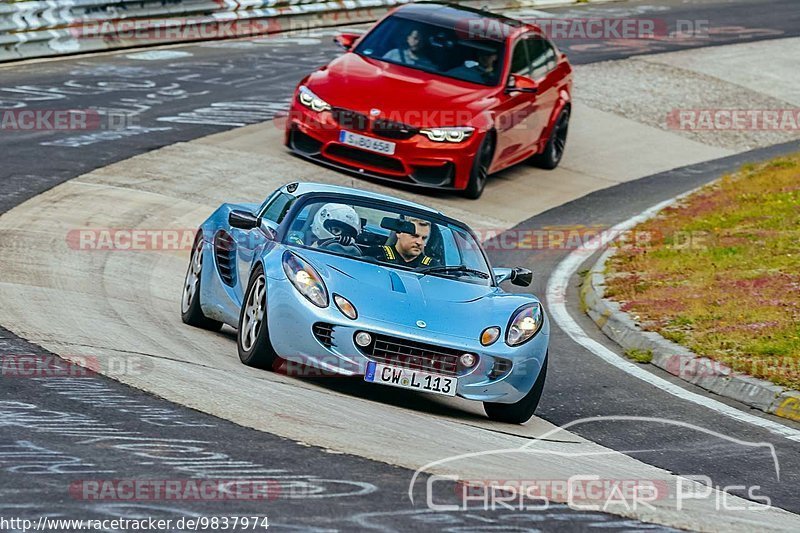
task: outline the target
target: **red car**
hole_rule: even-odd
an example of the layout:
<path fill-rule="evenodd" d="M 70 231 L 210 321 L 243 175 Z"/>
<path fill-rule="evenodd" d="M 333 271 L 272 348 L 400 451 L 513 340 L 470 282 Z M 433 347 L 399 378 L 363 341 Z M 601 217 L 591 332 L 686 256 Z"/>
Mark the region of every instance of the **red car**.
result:
<path fill-rule="evenodd" d="M 571 107 L 572 69 L 565 55 L 559 52 L 537 26 L 475 9 L 444 3 L 415 3 L 395 9 L 364 35 L 342 34 L 335 39 L 347 52 L 302 80 L 295 93 L 286 129 L 286 145 L 298 155 L 366 176 L 409 183 L 420 186 L 463 191 L 468 198 L 479 198 L 489 175 L 527 159 L 546 169 L 556 168 L 564 152 Z"/>

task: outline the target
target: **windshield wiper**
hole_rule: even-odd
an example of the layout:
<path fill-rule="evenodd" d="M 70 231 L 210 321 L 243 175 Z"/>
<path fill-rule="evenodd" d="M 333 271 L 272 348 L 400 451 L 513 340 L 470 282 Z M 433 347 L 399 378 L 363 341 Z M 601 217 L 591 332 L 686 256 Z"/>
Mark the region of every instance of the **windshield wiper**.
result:
<path fill-rule="evenodd" d="M 431 273 L 456 274 L 471 274 L 483 279 L 488 279 L 490 278 L 489 274 L 476 269 L 471 268 L 464 265 L 456 265 L 450 266 L 443 265 L 439 266 L 434 266 L 416 271 L 424 275 Z"/>

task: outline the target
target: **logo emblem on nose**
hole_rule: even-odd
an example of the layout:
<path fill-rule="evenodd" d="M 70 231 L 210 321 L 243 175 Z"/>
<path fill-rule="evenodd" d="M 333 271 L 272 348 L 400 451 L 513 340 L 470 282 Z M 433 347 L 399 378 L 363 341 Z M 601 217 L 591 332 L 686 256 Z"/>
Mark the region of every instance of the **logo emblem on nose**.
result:
<path fill-rule="evenodd" d="M 416 325 L 420 328 L 426 328 L 427 325 L 425 321 L 421 320 L 417 320 L 419 321 L 416 321 Z"/>
<path fill-rule="evenodd" d="M 381 111 L 380 109 L 374 108 L 370 110 L 370 115 L 374 117 L 376 117 L 380 115 Z"/>

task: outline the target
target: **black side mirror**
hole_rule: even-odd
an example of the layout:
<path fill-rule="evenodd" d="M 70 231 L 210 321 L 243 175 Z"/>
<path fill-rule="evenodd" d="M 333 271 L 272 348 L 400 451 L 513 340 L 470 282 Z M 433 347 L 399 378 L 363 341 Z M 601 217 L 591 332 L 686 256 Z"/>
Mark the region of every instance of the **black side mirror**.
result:
<path fill-rule="evenodd" d="M 508 281 L 515 285 L 525 287 L 529 286 L 532 282 L 533 276 L 533 272 L 528 269 L 517 267 L 519 268 L 494 268 L 493 270 L 496 281 L 499 284 Z"/>
<path fill-rule="evenodd" d="M 259 224 L 257 216 L 250 212 L 239 210 L 231 210 L 228 221 L 231 227 L 245 230 L 249 230 L 258 227 Z"/>
<path fill-rule="evenodd" d="M 530 269 L 522 268 L 518 267 L 513 269 L 512 276 L 510 280 L 512 284 L 518 286 L 525 287 L 529 286 L 532 282 L 533 278 L 533 273 Z"/>
<path fill-rule="evenodd" d="M 381 222 L 381 227 L 397 233 L 415 234 L 417 230 L 415 224 L 409 221 L 391 217 L 384 217 Z"/>

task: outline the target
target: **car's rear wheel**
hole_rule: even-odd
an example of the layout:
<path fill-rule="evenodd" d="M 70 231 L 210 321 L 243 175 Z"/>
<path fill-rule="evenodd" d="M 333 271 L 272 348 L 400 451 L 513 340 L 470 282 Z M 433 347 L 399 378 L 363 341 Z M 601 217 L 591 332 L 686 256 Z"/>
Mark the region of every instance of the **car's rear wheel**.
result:
<path fill-rule="evenodd" d="M 267 314 L 266 279 L 262 268 L 259 264 L 253 271 L 248 283 L 240 313 L 237 336 L 237 346 L 240 359 L 246 366 L 268 369 L 272 367 L 278 357 L 270 343 L 267 322 Z"/>
<path fill-rule="evenodd" d="M 182 294 L 181 309 L 181 313 L 182 321 L 189 325 L 205 329 L 216 331 L 222 327 L 223 323 L 206 317 L 201 309 L 200 296 L 200 292 L 203 264 L 202 260 L 203 256 L 203 244 L 202 231 L 199 231 L 194 242 L 186 275 Z"/>
<path fill-rule="evenodd" d="M 543 391 L 546 379 L 547 365 L 548 358 L 546 355 L 542 367 L 536 381 L 530 391 L 518 402 L 509 404 L 484 402 L 484 409 L 487 415 L 491 420 L 508 423 L 521 424 L 527 421 L 533 416 L 538 405 Z"/>
<path fill-rule="evenodd" d="M 495 145 L 493 132 L 489 132 L 485 136 L 474 158 L 469 181 L 467 187 L 463 192 L 464 196 L 470 199 L 478 199 L 482 194 L 489 174 L 489 170 L 493 157 Z"/>
<path fill-rule="evenodd" d="M 532 161 L 535 165 L 548 170 L 555 169 L 559 164 L 563 156 L 565 150 L 569 125 L 570 114 L 570 110 L 567 106 L 560 113 L 543 152 L 533 157 Z"/>

